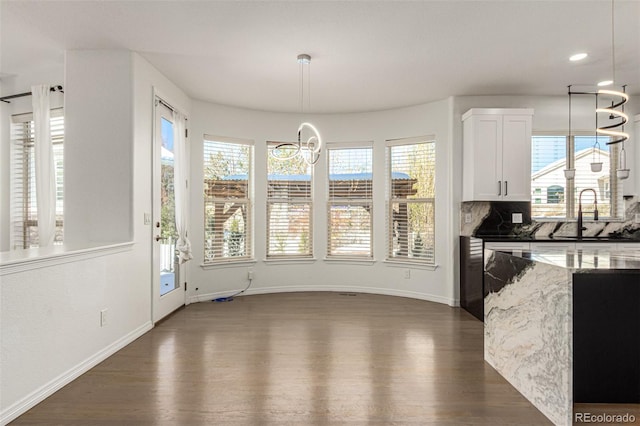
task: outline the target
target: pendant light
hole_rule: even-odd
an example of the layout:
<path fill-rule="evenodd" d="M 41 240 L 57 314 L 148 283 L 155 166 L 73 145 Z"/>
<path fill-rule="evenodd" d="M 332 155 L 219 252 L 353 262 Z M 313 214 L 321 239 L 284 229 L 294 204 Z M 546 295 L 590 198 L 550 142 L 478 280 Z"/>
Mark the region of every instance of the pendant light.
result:
<path fill-rule="evenodd" d="M 323 142 L 319 132 L 313 124 L 308 122 L 302 122 L 299 126 L 297 132 L 297 142 L 287 142 L 277 145 L 271 152 L 272 157 L 281 160 L 286 160 L 291 159 L 297 156 L 301 156 L 304 161 L 311 165 L 318 162 L 323 145 Z M 307 103 L 307 112 L 310 108 L 310 68 L 311 56 L 307 54 L 301 54 L 296 57 L 299 65 L 300 84 L 299 89 L 299 105 L 301 114 L 305 112 L 304 98 L 305 90 L 305 71 L 306 69 Z M 309 135 L 303 144 L 303 133 Z"/>
<path fill-rule="evenodd" d="M 624 131 L 624 126 L 630 117 L 624 112 L 624 106 L 628 101 L 630 97 L 626 93 L 626 86 L 622 85 L 622 91 L 615 90 L 599 89 L 596 98 L 600 95 L 604 95 L 612 98 L 611 102 L 611 106 L 603 108 L 596 107 L 596 114 L 607 114 L 608 120 L 614 120 L 614 123 L 603 126 L 596 126 L 596 133 L 609 136 L 613 139 L 606 143 L 610 145 L 622 143 L 622 147 L 619 154 L 618 168 L 616 174 L 619 179 L 623 180 L 629 178 L 629 170 L 626 165 L 626 155 L 624 143 L 629 139 L 629 134 Z M 614 0 L 611 0 L 611 54 L 612 84 L 616 83 L 615 39 L 615 16 Z"/>

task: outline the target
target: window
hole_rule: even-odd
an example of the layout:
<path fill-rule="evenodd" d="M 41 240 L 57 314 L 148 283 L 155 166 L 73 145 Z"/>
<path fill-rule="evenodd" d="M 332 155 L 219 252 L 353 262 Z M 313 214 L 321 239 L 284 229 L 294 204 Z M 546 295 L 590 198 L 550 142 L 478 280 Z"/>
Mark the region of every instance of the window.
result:
<path fill-rule="evenodd" d="M 267 167 L 267 259 L 275 259 L 312 257 L 313 253 L 312 230 L 312 167 L 299 156 L 288 159 L 275 159 L 270 152 L 280 143 L 268 142 Z"/>
<path fill-rule="evenodd" d="M 36 192 L 34 145 L 34 130 L 33 115 L 29 113 L 12 116 L 11 131 L 12 166 L 11 179 L 11 221 L 12 225 L 11 246 L 15 249 L 38 247 L 38 226 Z M 55 168 L 56 190 L 56 230 L 54 240 L 54 245 L 59 245 L 63 243 L 64 185 L 64 118 L 63 109 L 53 109 L 50 114 L 50 126 Z"/>
<path fill-rule="evenodd" d="M 328 246 L 328 257 L 367 258 L 372 258 L 372 211 L 373 207 L 372 180 L 372 146 L 348 147 L 328 148 Z"/>
<path fill-rule="evenodd" d="M 392 141 L 388 141 L 387 152 L 387 181 L 388 211 L 387 215 L 388 231 L 388 259 L 393 260 L 401 260 L 434 265 L 435 259 L 435 142 L 430 138 L 417 138 Z"/>
<path fill-rule="evenodd" d="M 223 138 L 205 135 L 204 142 L 204 165 L 205 246 L 204 263 L 211 263 L 251 259 L 253 255 L 252 228 L 252 167 L 253 145 L 251 141 Z"/>
<path fill-rule="evenodd" d="M 557 185 L 551 185 L 547 190 L 547 204 L 558 204 L 564 201 L 564 187 Z"/>
<path fill-rule="evenodd" d="M 571 219 L 577 216 L 579 192 L 587 188 L 593 188 L 597 194 L 598 208 L 601 218 L 619 218 L 621 214 L 621 186 L 616 177 L 615 171 L 619 152 L 619 145 L 606 145 L 606 137 L 553 135 L 555 136 L 532 136 L 532 186 L 533 190 L 532 218 Z M 575 179 L 565 179 L 564 170 L 569 168 L 575 168 Z M 583 204 L 591 205 L 594 201 L 592 193 L 588 192 L 583 197 Z M 593 169 L 592 163 L 602 163 L 600 171 L 597 166 Z M 538 188 L 547 188 L 539 193 Z"/>

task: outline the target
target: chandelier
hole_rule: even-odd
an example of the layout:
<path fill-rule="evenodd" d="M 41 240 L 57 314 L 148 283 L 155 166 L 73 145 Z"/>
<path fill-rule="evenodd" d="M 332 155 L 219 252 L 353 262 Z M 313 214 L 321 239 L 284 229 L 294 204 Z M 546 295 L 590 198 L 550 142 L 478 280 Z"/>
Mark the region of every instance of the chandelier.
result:
<path fill-rule="evenodd" d="M 271 150 L 271 156 L 279 160 L 287 160 L 299 156 L 306 162 L 311 165 L 318 162 L 323 145 L 323 141 L 316 127 L 312 124 L 308 122 L 302 122 L 299 126 L 297 132 L 297 142 L 287 142 L 279 144 Z M 301 54 L 296 57 L 299 65 L 300 84 L 299 89 L 299 102 L 300 112 L 304 114 L 305 74 L 306 70 L 307 102 L 308 111 L 310 108 L 310 68 L 311 56 L 307 54 Z"/>

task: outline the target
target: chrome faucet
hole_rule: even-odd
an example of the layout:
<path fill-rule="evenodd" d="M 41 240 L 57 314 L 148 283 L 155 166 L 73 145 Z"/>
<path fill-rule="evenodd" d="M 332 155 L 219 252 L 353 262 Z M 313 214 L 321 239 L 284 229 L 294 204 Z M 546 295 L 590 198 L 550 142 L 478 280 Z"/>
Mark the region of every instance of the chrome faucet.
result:
<path fill-rule="evenodd" d="M 582 190 L 579 194 L 578 218 L 577 221 L 577 239 L 581 239 L 583 235 L 583 230 L 586 230 L 586 227 L 583 227 L 583 220 L 582 203 L 581 199 L 584 192 L 589 191 L 593 192 L 594 196 L 594 221 L 598 220 L 597 198 L 597 194 L 595 190 L 591 188 L 587 188 Z"/>

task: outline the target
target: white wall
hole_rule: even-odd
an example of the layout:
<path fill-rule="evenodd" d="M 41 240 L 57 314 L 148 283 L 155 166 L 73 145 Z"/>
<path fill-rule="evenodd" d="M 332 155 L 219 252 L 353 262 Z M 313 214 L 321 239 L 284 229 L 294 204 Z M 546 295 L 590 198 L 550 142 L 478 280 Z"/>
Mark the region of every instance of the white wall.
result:
<path fill-rule="evenodd" d="M 1 291 L 0 320 L 2 332 L 0 343 L 0 424 L 8 422 L 71 380 L 151 328 L 152 289 L 151 284 L 151 227 L 143 222 L 143 212 L 151 212 L 152 96 L 154 86 L 188 113 L 189 101 L 185 95 L 137 54 L 121 51 L 71 51 L 74 56 L 84 56 L 81 61 L 69 61 L 67 71 L 74 75 L 74 64 L 93 67 L 117 56 L 130 64 L 128 90 L 123 96 L 130 101 L 129 133 L 124 135 L 118 128 L 104 127 L 104 140 L 110 136 L 122 138 L 116 144 L 128 153 L 126 157 L 132 164 L 125 191 L 131 200 L 125 203 L 131 212 L 126 214 L 130 221 L 126 226 L 131 234 L 131 241 L 118 245 L 86 250 L 66 243 L 62 255 L 0 266 Z M 90 111 L 98 100 L 71 95 L 67 97 L 67 119 L 73 123 L 76 114 L 83 106 Z M 108 170 L 112 154 L 119 158 L 120 154 L 106 150 L 94 166 L 99 174 Z M 76 146 L 72 142 L 67 164 L 73 168 L 73 162 L 97 161 L 92 153 L 87 160 L 72 149 Z M 108 325 L 100 328 L 100 312 L 108 308 Z M 93 220 L 72 215 L 65 218 L 65 226 L 72 220 Z M 73 200 L 78 198 L 72 191 L 79 186 L 71 185 L 66 194 Z M 121 82 L 122 73 L 115 72 L 113 83 Z"/>
<path fill-rule="evenodd" d="M 133 62 L 133 53 L 121 50 L 78 50 L 66 52 L 65 100 L 66 104 L 65 135 L 65 242 L 105 242 L 128 241 L 132 238 L 132 199 L 133 149 L 132 141 L 133 129 Z"/>
<path fill-rule="evenodd" d="M 310 115 L 272 113 L 227 107 L 201 102 L 194 102 L 190 128 L 192 173 L 191 178 L 192 209 L 190 234 L 195 258 L 189 265 L 189 284 L 188 297 L 192 300 L 208 300 L 243 288 L 246 284 L 247 271 L 252 268 L 255 277 L 249 293 L 308 290 L 350 290 L 409 296 L 452 304 L 457 304 L 457 292 L 452 284 L 454 278 L 453 239 L 457 234 L 457 222 L 452 219 L 454 208 L 450 186 L 454 173 L 451 168 L 451 125 L 450 121 L 451 99 L 423 105 L 379 112 L 339 115 Z M 375 262 L 371 264 L 350 262 L 325 261 L 326 236 L 326 152 L 316 167 L 314 173 L 314 246 L 315 262 L 265 262 L 266 254 L 266 140 L 283 141 L 292 140 L 301 120 L 309 120 L 317 126 L 326 142 L 373 141 L 374 147 L 374 247 Z M 206 269 L 202 268 L 204 224 L 203 211 L 202 138 L 204 134 L 250 139 L 255 141 L 255 173 L 254 244 L 256 263 Z M 385 140 L 435 134 L 437 159 L 436 182 L 436 261 L 438 268 L 434 271 L 404 265 L 396 267 L 385 261 Z M 406 269 L 411 271 L 409 280 L 404 278 Z"/>
<path fill-rule="evenodd" d="M 135 247 L 109 254 L 12 273 L 2 272 L 1 307 L 2 337 L 0 355 L 0 424 L 29 408 L 55 390 L 150 328 L 149 274 L 145 262 L 146 256 Z M 108 326 L 100 328 L 100 312 L 108 308 L 109 320 Z"/>

